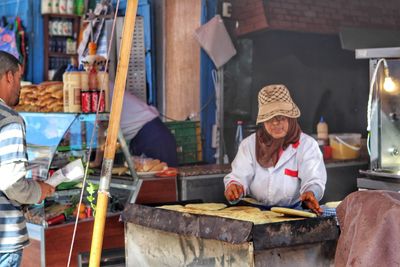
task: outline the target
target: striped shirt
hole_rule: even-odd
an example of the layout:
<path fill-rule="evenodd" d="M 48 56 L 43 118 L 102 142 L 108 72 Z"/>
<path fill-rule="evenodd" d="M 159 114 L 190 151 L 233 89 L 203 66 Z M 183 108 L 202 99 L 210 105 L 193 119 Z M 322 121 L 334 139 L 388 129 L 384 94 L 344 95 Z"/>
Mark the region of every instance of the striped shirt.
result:
<path fill-rule="evenodd" d="M 18 114 L 0 101 L 0 173 L 4 174 L 4 170 L 8 169 L 16 163 L 27 163 L 27 158 L 25 140 L 25 131 L 23 121 Z M 11 252 L 19 250 L 29 243 L 25 221 L 20 204 L 15 201 L 8 198 L 3 191 L 0 191 L 0 253 Z M 14 173 L 10 173 L 10 175 L 1 175 L 0 180 L 0 184 L 4 184 L 8 180 L 15 181 L 16 179 L 20 179 L 21 173 L 18 173 L 19 177 L 12 177 Z"/>

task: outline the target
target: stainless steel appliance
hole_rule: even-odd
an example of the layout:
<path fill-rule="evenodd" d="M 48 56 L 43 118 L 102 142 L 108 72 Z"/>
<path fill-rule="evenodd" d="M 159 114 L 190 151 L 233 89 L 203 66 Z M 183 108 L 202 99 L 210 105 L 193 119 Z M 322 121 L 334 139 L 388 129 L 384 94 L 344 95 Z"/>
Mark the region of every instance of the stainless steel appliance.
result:
<path fill-rule="evenodd" d="M 364 178 L 359 178 L 357 183 L 359 188 L 377 189 L 387 189 L 396 191 L 400 191 L 400 47 L 395 47 L 391 48 L 356 49 L 356 59 L 369 59 L 370 73 L 370 93 L 368 107 L 368 128 L 369 132 L 368 145 L 370 153 L 370 169 L 360 172 L 368 177 Z M 399 184 L 394 186 L 392 183 Z M 389 84 L 390 80 L 393 83 Z"/>

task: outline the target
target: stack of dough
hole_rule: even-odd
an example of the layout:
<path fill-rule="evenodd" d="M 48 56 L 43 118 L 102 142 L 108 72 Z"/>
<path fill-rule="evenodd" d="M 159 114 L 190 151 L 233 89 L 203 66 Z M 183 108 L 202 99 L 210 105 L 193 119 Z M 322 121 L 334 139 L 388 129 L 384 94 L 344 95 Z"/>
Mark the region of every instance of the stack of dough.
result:
<path fill-rule="evenodd" d="M 63 82 L 45 82 L 38 85 L 33 85 L 23 86 L 21 89 L 19 104 L 14 108 L 19 111 L 36 112 L 63 112 Z"/>

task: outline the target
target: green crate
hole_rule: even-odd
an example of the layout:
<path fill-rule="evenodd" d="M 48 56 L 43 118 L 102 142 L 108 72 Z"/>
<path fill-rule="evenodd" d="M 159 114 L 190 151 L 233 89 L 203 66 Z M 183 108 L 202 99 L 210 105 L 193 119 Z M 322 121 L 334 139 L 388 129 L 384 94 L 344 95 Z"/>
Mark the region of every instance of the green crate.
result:
<path fill-rule="evenodd" d="M 173 122 L 166 122 L 165 124 L 171 131 L 174 135 L 175 137 L 188 136 L 196 135 L 196 122 L 192 121 L 178 121 L 180 122 L 175 121 Z"/>
<path fill-rule="evenodd" d="M 199 162 L 198 153 L 197 151 L 193 151 L 193 152 L 180 153 L 178 152 L 177 154 L 178 158 L 178 162 L 181 164 L 194 163 Z"/>
<path fill-rule="evenodd" d="M 177 149 L 178 159 L 179 164 L 194 163 L 198 162 L 202 160 L 201 142 L 200 129 L 200 123 L 193 121 L 175 121 L 171 122 L 165 122 L 165 125 L 170 129 L 176 140 L 177 145 Z"/>

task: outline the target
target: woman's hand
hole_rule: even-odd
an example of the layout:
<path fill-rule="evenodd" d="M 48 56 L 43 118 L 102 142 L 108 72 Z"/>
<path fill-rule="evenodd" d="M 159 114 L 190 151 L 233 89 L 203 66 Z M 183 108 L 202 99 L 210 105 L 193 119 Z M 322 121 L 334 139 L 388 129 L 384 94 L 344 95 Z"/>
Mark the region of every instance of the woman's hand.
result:
<path fill-rule="evenodd" d="M 320 207 L 318 202 L 314 195 L 314 193 L 310 191 L 306 191 L 308 192 L 304 192 L 300 197 L 300 200 L 304 203 L 306 207 L 310 209 L 315 213 L 319 215 L 321 215 L 323 211 L 324 210 Z"/>
<path fill-rule="evenodd" d="M 229 184 L 225 191 L 225 196 L 228 201 L 233 201 L 237 200 L 244 195 L 244 191 L 243 186 L 235 183 L 230 183 L 232 184 Z"/>

